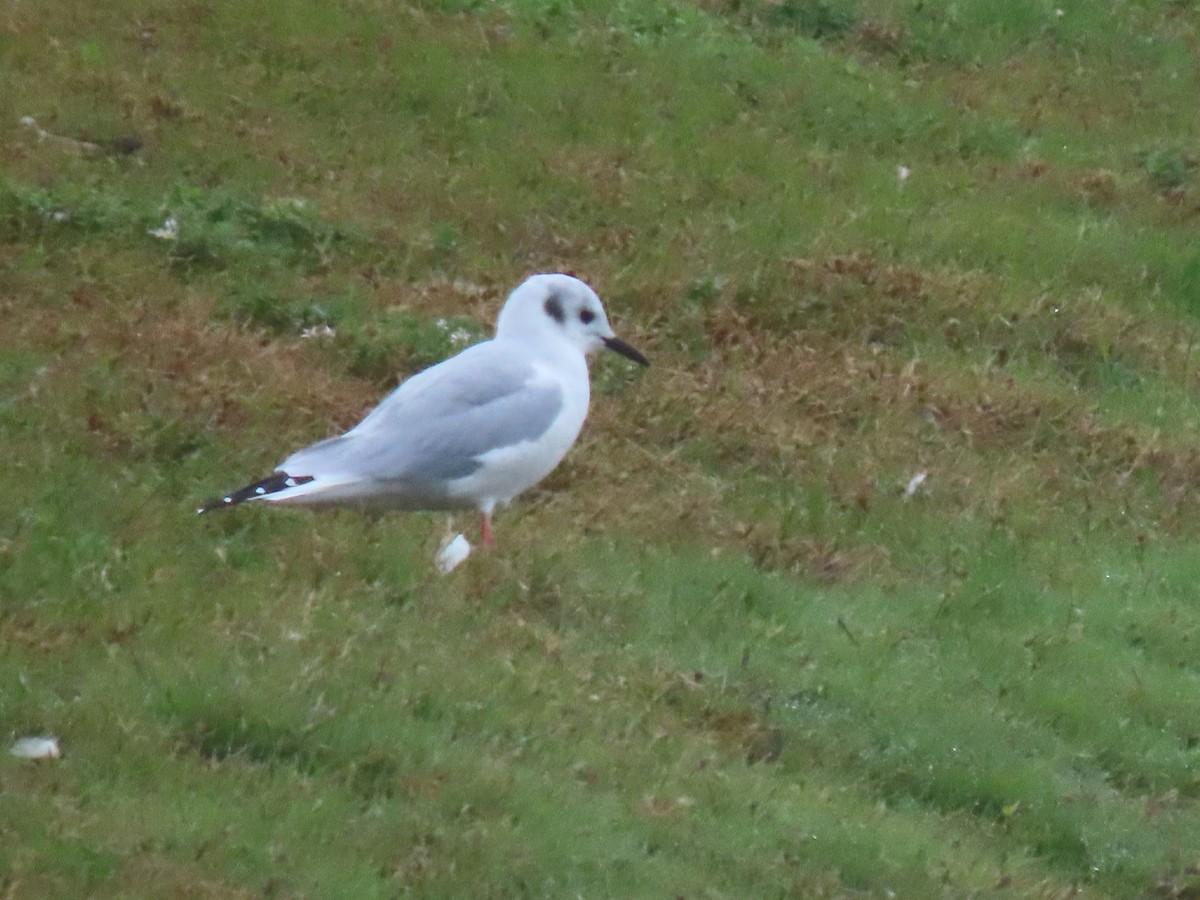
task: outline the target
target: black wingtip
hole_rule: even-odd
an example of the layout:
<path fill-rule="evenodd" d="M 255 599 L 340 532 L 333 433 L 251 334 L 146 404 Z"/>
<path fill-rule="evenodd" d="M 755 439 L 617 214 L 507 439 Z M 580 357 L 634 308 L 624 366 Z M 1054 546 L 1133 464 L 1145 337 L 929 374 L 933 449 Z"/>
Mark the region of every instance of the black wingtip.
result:
<path fill-rule="evenodd" d="M 271 494 L 313 481 L 313 476 L 292 476 L 285 472 L 276 472 L 270 476 L 220 498 L 209 501 L 197 509 L 198 515 L 215 510 L 235 506 L 249 500 Z"/>

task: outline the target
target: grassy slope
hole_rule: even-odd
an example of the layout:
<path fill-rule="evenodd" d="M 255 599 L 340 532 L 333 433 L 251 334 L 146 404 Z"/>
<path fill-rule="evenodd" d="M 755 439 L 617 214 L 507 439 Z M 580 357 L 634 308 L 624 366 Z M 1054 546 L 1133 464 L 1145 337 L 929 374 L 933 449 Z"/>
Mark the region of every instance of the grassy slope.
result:
<path fill-rule="evenodd" d="M 0 187 L 0 439 L 5 449 L 0 546 L 0 731 L 60 735 L 66 757 L 52 766 L 0 760 L 0 884 L 11 896 L 452 896 L 1173 895 L 1196 889 L 1200 827 L 1197 556 L 1197 331 L 1195 10 L 1180 2 L 701 4 L 280 2 L 123 3 L 7 6 L 0 19 L 4 180 Z M 622 331 L 656 360 L 645 378 L 605 359 L 588 433 L 561 470 L 499 521 L 502 550 L 441 579 L 431 572 L 442 520 L 244 511 L 198 523 L 194 503 L 270 466 L 293 446 L 349 424 L 397 377 L 451 351 L 450 330 L 489 322 L 505 291 L 528 272 L 563 267 L 593 280 Z M 181 223 L 176 243 L 148 235 L 169 214 Z M 334 340 L 301 341 L 300 330 L 327 321 Z M 926 470 L 927 490 L 906 500 L 903 486 Z M 61 141 L 14 126 L 26 114 Z M 114 148 L 131 135 L 145 142 L 132 156 Z"/>

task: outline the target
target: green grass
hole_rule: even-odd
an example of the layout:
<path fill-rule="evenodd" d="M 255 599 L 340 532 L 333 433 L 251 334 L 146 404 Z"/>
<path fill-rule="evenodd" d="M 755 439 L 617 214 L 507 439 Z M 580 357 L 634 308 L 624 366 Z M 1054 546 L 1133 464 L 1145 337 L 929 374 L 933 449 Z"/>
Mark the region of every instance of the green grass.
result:
<path fill-rule="evenodd" d="M 0 16 L 0 154 L 0 445 L 0 722 L 5 736 L 58 735 L 64 757 L 43 764 L 0 758 L 0 892 L 12 897 L 360 897 L 1193 896 L 1200 887 L 1200 609 L 1197 598 L 1200 289 L 1193 4 L 1174 2 L 541 2 L 144 3 L 11 5 Z M 648 372 L 597 359 L 591 421 L 563 467 L 497 520 L 501 548 L 442 578 L 433 565 L 445 518 L 249 510 L 196 520 L 196 504 L 265 471 L 294 448 L 350 425 L 397 381 L 486 333 L 506 292 L 531 271 L 573 270 L 598 288 L 619 331 L 654 359 Z M 173 217 L 177 239 L 152 235 Z"/>

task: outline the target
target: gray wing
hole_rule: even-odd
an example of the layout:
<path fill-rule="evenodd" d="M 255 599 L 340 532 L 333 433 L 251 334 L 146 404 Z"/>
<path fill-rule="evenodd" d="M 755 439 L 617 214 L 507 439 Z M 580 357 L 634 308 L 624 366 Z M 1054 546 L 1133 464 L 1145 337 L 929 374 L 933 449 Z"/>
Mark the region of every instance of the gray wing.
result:
<path fill-rule="evenodd" d="M 279 467 L 290 474 L 353 476 L 355 480 L 401 482 L 436 491 L 445 482 L 470 475 L 480 467 L 478 457 L 488 451 L 541 437 L 557 417 L 564 403 L 561 389 L 555 384 L 531 383 L 536 371 L 531 364 L 488 341 L 468 349 L 404 382 L 358 425 L 343 436 L 324 441 L 296 453 Z"/>

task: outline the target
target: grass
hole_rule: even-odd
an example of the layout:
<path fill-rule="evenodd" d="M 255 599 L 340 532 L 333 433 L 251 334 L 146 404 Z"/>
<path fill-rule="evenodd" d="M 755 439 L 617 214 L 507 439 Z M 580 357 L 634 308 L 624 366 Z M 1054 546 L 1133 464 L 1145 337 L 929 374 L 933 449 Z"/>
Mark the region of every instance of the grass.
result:
<path fill-rule="evenodd" d="M 6 736 L 58 735 L 64 756 L 52 764 L 0 759 L 0 889 L 12 897 L 1004 896 L 1191 897 L 1200 887 L 1200 696 L 1197 692 L 1197 350 L 1196 11 L 1187 3 L 782 2 L 299 2 L 159 4 L 127 0 L 2 12 L 0 225 L 0 438 L 6 451 L 0 526 L 0 719 Z M 590 424 L 562 468 L 498 519 L 500 548 L 441 578 L 431 563 L 446 526 L 442 516 L 319 515 L 251 509 L 197 521 L 195 504 L 266 470 L 294 448 L 350 425 L 398 380 L 484 334 L 506 292 L 529 272 L 566 269 L 595 284 L 619 330 L 655 361 L 644 377 L 618 360 L 596 360 Z"/>

